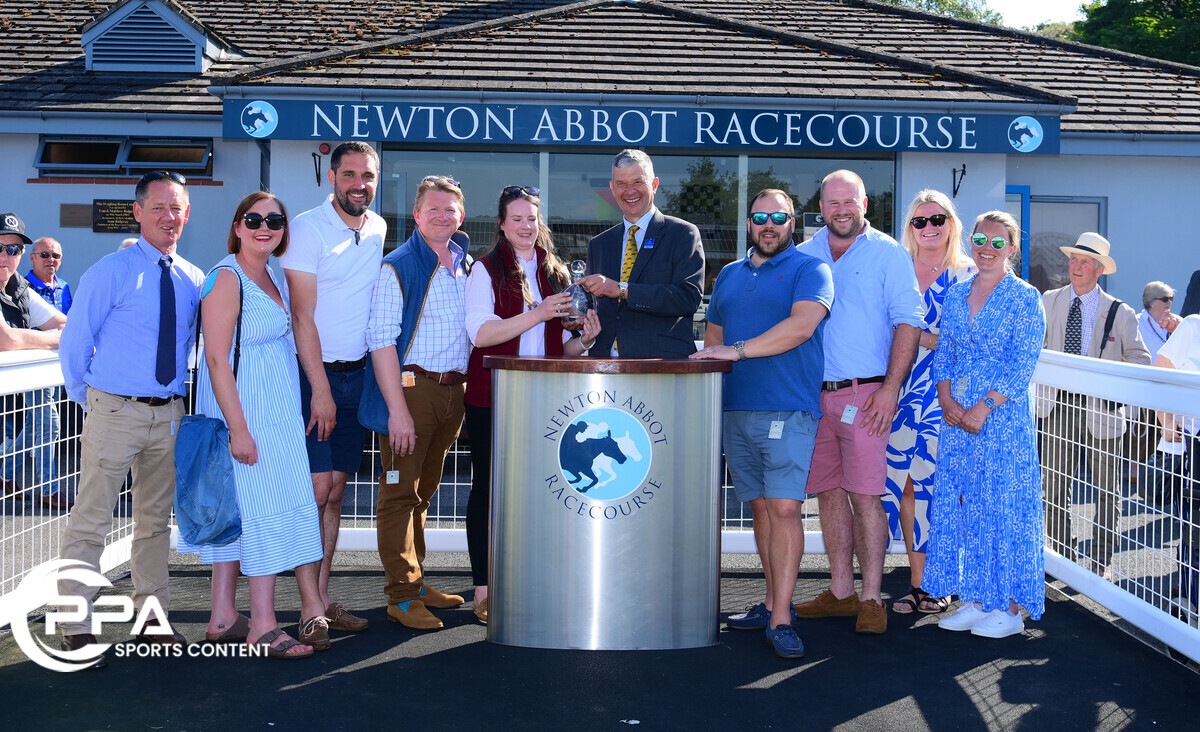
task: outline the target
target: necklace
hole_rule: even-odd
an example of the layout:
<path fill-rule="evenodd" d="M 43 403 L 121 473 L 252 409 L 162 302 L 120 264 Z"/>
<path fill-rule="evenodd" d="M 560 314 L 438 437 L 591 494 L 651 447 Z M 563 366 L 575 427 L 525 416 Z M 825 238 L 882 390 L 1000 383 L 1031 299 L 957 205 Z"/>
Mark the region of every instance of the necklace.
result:
<path fill-rule="evenodd" d="M 931 272 L 936 272 L 942 267 L 940 262 L 936 265 L 931 265 L 918 256 L 914 259 L 924 265 L 929 267 Z"/>

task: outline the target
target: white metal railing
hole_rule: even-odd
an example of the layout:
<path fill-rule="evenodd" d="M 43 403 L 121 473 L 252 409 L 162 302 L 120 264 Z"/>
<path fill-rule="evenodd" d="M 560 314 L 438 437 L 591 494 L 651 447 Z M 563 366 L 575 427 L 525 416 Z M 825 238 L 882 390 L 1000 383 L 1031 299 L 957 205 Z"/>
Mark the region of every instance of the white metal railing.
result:
<path fill-rule="evenodd" d="M 1083 453 L 1075 466 L 1056 470 L 1069 485 L 1070 538 L 1066 544 L 1050 525 L 1047 532 L 1046 569 L 1052 575 L 1191 658 L 1200 660 L 1200 615 L 1195 607 L 1176 599 L 1183 580 L 1178 555 L 1188 533 L 1197 529 L 1196 520 L 1179 511 L 1190 500 L 1192 481 L 1179 470 L 1165 481 L 1175 493 L 1165 496 L 1146 496 L 1132 479 L 1142 461 L 1131 459 L 1128 437 L 1103 455 L 1113 477 L 1107 485 L 1094 487 L 1086 445 L 1071 445 Z M 53 403 L 62 424 L 57 440 L 27 442 L 23 450 L 7 443 L 0 454 L 0 463 L 10 465 L 22 452 L 26 467 L 36 463 L 38 450 L 53 449 L 56 460 L 54 478 L 39 478 L 35 467 L 18 477 L 18 492 L 0 501 L 0 597 L 8 593 L 34 566 L 58 557 L 67 513 L 42 508 L 41 491 L 53 482 L 73 497 L 78 481 L 78 409 L 58 391 Z M 1060 388 L 1126 405 L 1130 433 L 1149 431 L 1155 421 L 1152 412 L 1159 410 L 1200 417 L 1200 375 L 1044 352 L 1034 376 L 1035 386 Z M 430 551 L 465 551 L 464 520 L 472 475 L 465 439 L 454 446 L 447 461 L 442 484 L 428 511 L 428 544 Z M 360 471 L 350 479 L 343 505 L 343 526 L 338 548 L 344 551 L 376 551 L 374 514 L 379 467 L 377 446 L 368 444 Z M 0 398 L 63 384 L 55 353 L 49 352 L 0 353 Z M 735 499 L 726 473 L 723 489 L 722 551 L 749 554 L 755 550 L 749 510 Z M 102 560 L 102 571 L 110 571 L 128 560 L 132 534 L 128 485 L 117 508 Z M 811 554 L 824 552 L 813 500 L 805 503 L 806 549 Z M 1106 538 L 1113 551 L 1106 570 L 1090 566 L 1096 535 Z M 1043 463 L 1069 449 L 1062 440 L 1043 437 Z M 1087 420 L 1089 402 L 1057 403 L 1056 410 L 1069 409 L 1071 419 Z M 9 410 L 1 416 L 15 427 L 31 416 L 29 409 Z M 1098 514 L 1100 491 L 1106 491 L 1113 507 L 1107 520 Z M 903 545 L 895 541 L 890 551 L 903 553 Z M 1053 506 L 1047 506 L 1047 521 L 1054 514 Z"/>

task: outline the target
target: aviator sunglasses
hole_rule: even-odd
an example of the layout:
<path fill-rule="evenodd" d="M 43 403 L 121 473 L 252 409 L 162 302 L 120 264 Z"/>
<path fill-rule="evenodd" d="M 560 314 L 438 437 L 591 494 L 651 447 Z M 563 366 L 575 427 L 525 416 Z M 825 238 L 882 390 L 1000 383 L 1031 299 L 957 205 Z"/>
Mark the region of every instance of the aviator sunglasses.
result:
<path fill-rule="evenodd" d="M 784 225 L 793 215 L 786 212 L 765 213 L 760 212 L 758 213 L 752 213 L 750 217 L 751 221 L 754 225 L 765 225 L 769 219 L 774 225 Z"/>
<path fill-rule="evenodd" d="M 265 216 L 257 213 L 245 213 L 242 218 L 247 229 L 254 230 L 258 230 L 265 222 L 268 229 L 276 231 L 283 229 L 287 222 L 286 217 L 278 213 L 272 213 Z"/>
<path fill-rule="evenodd" d="M 931 224 L 936 227 L 942 227 L 946 222 L 947 218 L 947 214 L 936 214 L 928 217 L 920 216 L 912 218 L 910 222 L 914 228 L 920 230 L 925 228 L 927 223 Z"/>
<path fill-rule="evenodd" d="M 971 238 L 973 245 L 977 247 L 983 247 L 989 242 L 988 238 L 983 233 L 974 233 Z M 993 248 L 997 250 L 1001 250 L 1008 245 L 1008 241 L 1003 237 L 998 236 L 991 238 L 990 242 Z"/>

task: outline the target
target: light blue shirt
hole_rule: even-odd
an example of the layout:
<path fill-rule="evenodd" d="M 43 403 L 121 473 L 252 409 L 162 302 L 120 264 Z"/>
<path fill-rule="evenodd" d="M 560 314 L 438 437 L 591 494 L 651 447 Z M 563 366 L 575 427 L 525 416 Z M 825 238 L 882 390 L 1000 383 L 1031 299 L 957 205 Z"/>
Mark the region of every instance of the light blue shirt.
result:
<path fill-rule="evenodd" d="M 645 240 L 646 232 L 649 224 L 657 210 L 653 205 L 641 218 L 636 221 L 631 223 L 626 219 L 622 219 L 624 229 L 621 241 L 621 248 L 622 256 L 624 256 L 629 230 L 634 224 L 639 227 L 635 234 L 635 238 L 637 249 L 639 253 Z"/>
<path fill-rule="evenodd" d="M 176 307 L 175 341 L 176 345 L 176 376 L 168 386 L 159 385 L 155 375 L 160 303 L 161 252 L 141 237 L 137 244 L 102 258 L 81 277 L 69 319 L 60 339 L 60 362 L 68 395 L 74 401 L 86 405 L 86 386 L 122 396 L 165 397 L 185 394 L 188 360 L 194 336 L 195 321 L 204 273 L 175 252 L 171 255 Z"/>
<path fill-rule="evenodd" d="M 833 274 L 835 298 L 824 335 L 824 381 L 835 381 L 886 375 L 895 326 L 907 324 L 920 329 L 924 328 L 924 308 L 911 257 L 895 240 L 868 226 L 838 260 L 834 262 L 829 245 L 827 228 L 823 228 L 810 240 L 798 246 L 801 251 L 817 258 L 829 265 Z"/>

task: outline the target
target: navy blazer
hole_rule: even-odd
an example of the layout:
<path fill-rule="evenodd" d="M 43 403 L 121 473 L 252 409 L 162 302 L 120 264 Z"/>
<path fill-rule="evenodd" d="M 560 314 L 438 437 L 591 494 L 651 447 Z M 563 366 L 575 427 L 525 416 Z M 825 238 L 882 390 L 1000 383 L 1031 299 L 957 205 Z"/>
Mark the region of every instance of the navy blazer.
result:
<path fill-rule="evenodd" d="M 667 216 L 656 210 L 648 226 L 629 279 L 628 300 L 620 302 L 612 298 L 597 297 L 597 309 L 602 329 L 590 354 L 606 356 L 610 353 L 614 339 L 619 340 L 620 357 L 625 358 L 682 358 L 694 353 L 693 317 L 702 299 L 705 263 L 702 243 L 697 227 L 687 221 Z M 624 221 L 593 238 L 588 245 L 587 272 L 620 281 L 625 251 Z"/>

